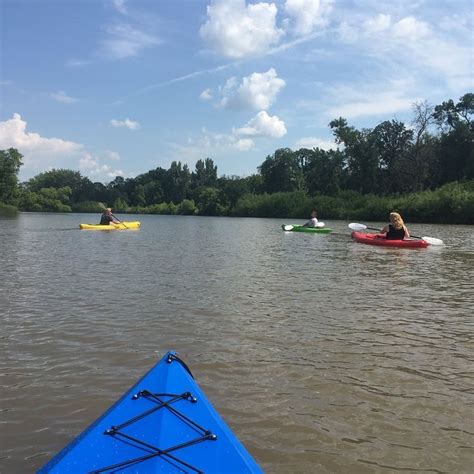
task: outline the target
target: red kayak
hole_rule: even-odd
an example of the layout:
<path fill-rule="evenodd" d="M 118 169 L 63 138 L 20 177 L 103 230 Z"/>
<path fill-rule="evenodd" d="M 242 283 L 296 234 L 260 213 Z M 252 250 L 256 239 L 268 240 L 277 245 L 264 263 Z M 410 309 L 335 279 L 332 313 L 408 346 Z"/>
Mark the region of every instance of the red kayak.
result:
<path fill-rule="evenodd" d="M 391 240 L 386 239 L 382 234 L 377 234 L 365 233 L 353 231 L 351 235 L 353 239 L 357 242 L 370 245 L 374 245 L 390 247 L 409 248 L 426 248 L 429 244 L 425 240 L 421 239 Z"/>

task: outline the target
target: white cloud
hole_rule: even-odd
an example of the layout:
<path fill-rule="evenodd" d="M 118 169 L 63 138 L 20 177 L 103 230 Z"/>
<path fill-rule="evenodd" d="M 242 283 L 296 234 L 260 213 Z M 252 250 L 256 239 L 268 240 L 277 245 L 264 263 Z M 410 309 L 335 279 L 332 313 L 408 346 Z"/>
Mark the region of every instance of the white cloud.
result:
<path fill-rule="evenodd" d="M 239 84 L 236 78 L 230 78 L 221 90 L 223 97 L 220 103 L 221 106 L 231 108 L 249 108 L 257 110 L 268 109 L 274 102 L 281 89 L 285 86 L 285 81 L 277 76 L 275 69 L 271 68 L 267 72 L 261 73 L 255 72 L 248 76 L 243 78 L 241 83 Z"/>
<path fill-rule="evenodd" d="M 253 149 L 255 145 L 253 140 L 249 138 L 241 138 L 236 141 L 233 146 L 237 149 L 241 151 L 247 151 Z"/>
<path fill-rule="evenodd" d="M 366 34 L 371 35 L 379 33 L 385 31 L 389 29 L 391 25 L 391 16 L 384 14 L 380 14 L 375 17 L 367 18 L 363 23 L 363 28 Z"/>
<path fill-rule="evenodd" d="M 295 149 L 306 148 L 308 149 L 319 148 L 324 150 L 337 149 L 337 146 L 334 141 L 321 139 L 316 137 L 303 137 L 296 142 L 294 147 Z"/>
<path fill-rule="evenodd" d="M 50 94 L 50 97 L 58 102 L 66 104 L 70 104 L 74 103 L 78 101 L 78 99 L 67 95 L 64 91 L 59 90 L 59 91 Z"/>
<path fill-rule="evenodd" d="M 383 116 L 392 115 L 398 112 L 403 112 L 411 110 L 413 103 L 423 99 L 419 96 L 407 95 L 407 91 L 411 89 L 411 81 L 395 80 L 391 82 L 381 84 L 366 83 L 363 85 L 343 85 L 331 88 L 328 94 L 329 99 L 334 104 L 328 107 L 328 116 L 332 118 L 336 118 L 341 116 L 348 119 L 359 117 L 374 116 Z"/>
<path fill-rule="evenodd" d="M 143 49 L 162 43 L 156 36 L 134 28 L 127 24 L 120 23 L 104 28 L 108 36 L 100 42 L 100 54 L 110 59 L 120 59 L 137 56 Z"/>
<path fill-rule="evenodd" d="M 127 9 L 125 3 L 126 5 L 126 0 L 112 0 L 112 4 L 115 9 L 120 13 L 124 15 L 127 14 Z"/>
<path fill-rule="evenodd" d="M 12 118 L 0 123 L 0 149 L 3 149 L 12 147 L 18 149 L 24 156 L 24 165 L 21 170 L 22 174 L 26 174 L 30 173 L 34 170 L 42 170 L 60 161 L 76 157 L 83 151 L 84 145 L 59 138 L 46 138 L 37 133 L 26 131 L 27 126 L 27 122 L 22 119 L 19 113 L 14 113 Z"/>
<path fill-rule="evenodd" d="M 121 158 L 118 152 L 117 152 L 110 150 L 106 150 L 105 153 L 106 158 L 113 161 L 119 161 Z"/>
<path fill-rule="evenodd" d="M 320 0 L 286 0 L 284 9 L 290 18 L 295 33 L 300 36 L 304 36 L 312 33 L 316 26 L 320 26 L 326 24 L 326 16 L 332 7 L 332 2 L 330 1 L 321 2 Z"/>
<path fill-rule="evenodd" d="M 212 100 L 213 97 L 211 89 L 208 88 L 201 92 L 199 98 L 204 101 L 208 101 Z"/>
<path fill-rule="evenodd" d="M 245 0 L 216 0 L 206 8 L 208 18 L 205 24 L 201 26 L 200 35 L 217 53 L 230 58 L 241 58 L 261 55 L 268 51 L 271 46 L 278 44 L 284 32 L 276 26 L 277 7 L 272 3 L 258 3 L 246 5 Z"/>
<path fill-rule="evenodd" d="M 117 176 L 125 176 L 125 174 L 122 170 L 113 168 L 106 164 L 101 164 L 99 157 L 94 157 L 89 153 L 84 153 L 84 155 L 80 158 L 79 162 L 79 166 L 80 170 L 83 174 L 95 179 L 105 179 L 114 178 Z"/>
<path fill-rule="evenodd" d="M 46 138 L 37 133 L 27 131 L 27 122 L 23 120 L 19 114 L 15 113 L 12 118 L 0 123 L 0 149 L 13 147 L 18 149 L 23 156 L 24 164 L 20 171 L 22 179 L 26 179 L 39 172 L 56 167 L 79 168 L 84 174 L 97 179 L 108 179 L 112 177 L 126 175 L 123 171 L 101 163 L 100 157 L 93 157 L 81 144 L 59 138 Z M 111 160 L 118 160 L 121 156 L 116 152 L 109 150 L 105 152 L 105 158 Z"/>
<path fill-rule="evenodd" d="M 127 118 L 123 120 L 119 120 L 115 119 L 110 120 L 110 124 L 112 127 L 119 128 L 127 128 L 131 130 L 135 130 L 139 128 L 140 128 L 140 123 L 136 121 L 133 121 L 128 118 Z"/>
<path fill-rule="evenodd" d="M 415 18 L 410 16 L 404 18 L 393 25 L 393 30 L 392 30 L 394 37 L 400 40 L 407 41 L 415 41 L 420 39 L 426 36 L 430 33 L 430 28 L 428 24 Z"/>
<path fill-rule="evenodd" d="M 277 115 L 269 116 L 266 111 L 260 111 L 257 115 L 248 122 L 244 127 L 234 130 L 235 135 L 251 137 L 263 137 L 280 138 L 284 136 L 287 132 L 285 124 Z"/>
<path fill-rule="evenodd" d="M 83 149 L 83 145 L 70 141 L 65 140 L 58 138 L 47 138 L 41 137 L 38 133 L 26 132 L 27 122 L 21 119 L 20 114 L 15 113 L 12 118 L 0 123 L 0 148 L 7 148 L 12 147 L 16 148 L 22 153 L 39 152 L 47 154 L 47 153 L 55 155 L 62 154 L 68 154 L 75 153 Z"/>
<path fill-rule="evenodd" d="M 88 60 L 72 59 L 70 59 L 66 61 L 66 65 L 69 67 L 81 67 L 90 64 L 90 61 Z"/>

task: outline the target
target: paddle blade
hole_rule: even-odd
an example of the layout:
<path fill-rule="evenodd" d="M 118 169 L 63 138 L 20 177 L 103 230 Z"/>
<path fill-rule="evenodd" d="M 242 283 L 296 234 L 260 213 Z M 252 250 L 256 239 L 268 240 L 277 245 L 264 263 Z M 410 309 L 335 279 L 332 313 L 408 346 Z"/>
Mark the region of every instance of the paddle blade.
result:
<path fill-rule="evenodd" d="M 347 225 L 351 230 L 358 231 L 366 230 L 368 228 L 366 225 L 358 223 L 351 223 Z"/>
<path fill-rule="evenodd" d="M 293 230 L 294 226 L 292 225 L 282 225 L 283 230 L 288 231 L 289 231 Z"/>
<path fill-rule="evenodd" d="M 431 245 L 436 246 L 444 245 L 444 242 L 440 239 L 435 238 L 426 236 L 423 236 L 422 239 Z"/>

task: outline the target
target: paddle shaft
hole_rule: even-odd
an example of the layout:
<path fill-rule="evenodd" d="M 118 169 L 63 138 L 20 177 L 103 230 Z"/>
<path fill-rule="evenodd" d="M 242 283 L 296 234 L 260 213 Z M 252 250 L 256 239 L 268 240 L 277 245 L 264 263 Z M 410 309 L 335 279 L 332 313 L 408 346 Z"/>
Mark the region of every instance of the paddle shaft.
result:
<path fill-rule="evenodd" d="M 127 225 L 115 216 L 115 215 L 111 213 L 111 216 L 114 218 L 120 223 L 124 225 L 124 227 L 128 229 Z"/>

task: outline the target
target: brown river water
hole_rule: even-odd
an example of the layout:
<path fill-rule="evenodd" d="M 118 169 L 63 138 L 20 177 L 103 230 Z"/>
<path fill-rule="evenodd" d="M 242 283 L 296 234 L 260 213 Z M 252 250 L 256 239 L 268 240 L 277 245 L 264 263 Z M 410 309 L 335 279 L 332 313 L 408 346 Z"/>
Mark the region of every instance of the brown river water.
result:
<path fill-rule="evenodd" d="M 79 231 L 79 222 L 96 222 L 99 216 L 83 214 L 21 214 L 17 219 L 0 219 L 0 473 L 33 473 L 117 399 L 168 350 L 175 349 L 189 365 L 199 385 L 242 442 L 267 473 L 305 473 L 472 472 L 474 459 L 474 227 L 466 226 L 408 225 L 412 233 L 444 239 L 446 246 L 415 250 L 372 247 L 351 242 L 346 222 L 325 220 L 336 231 L 328 236 L 283 232 L 279 226 L 292 220 L 154 216 L 139 216 L 143 226 L 139 231 L 107 232 Z"/>

